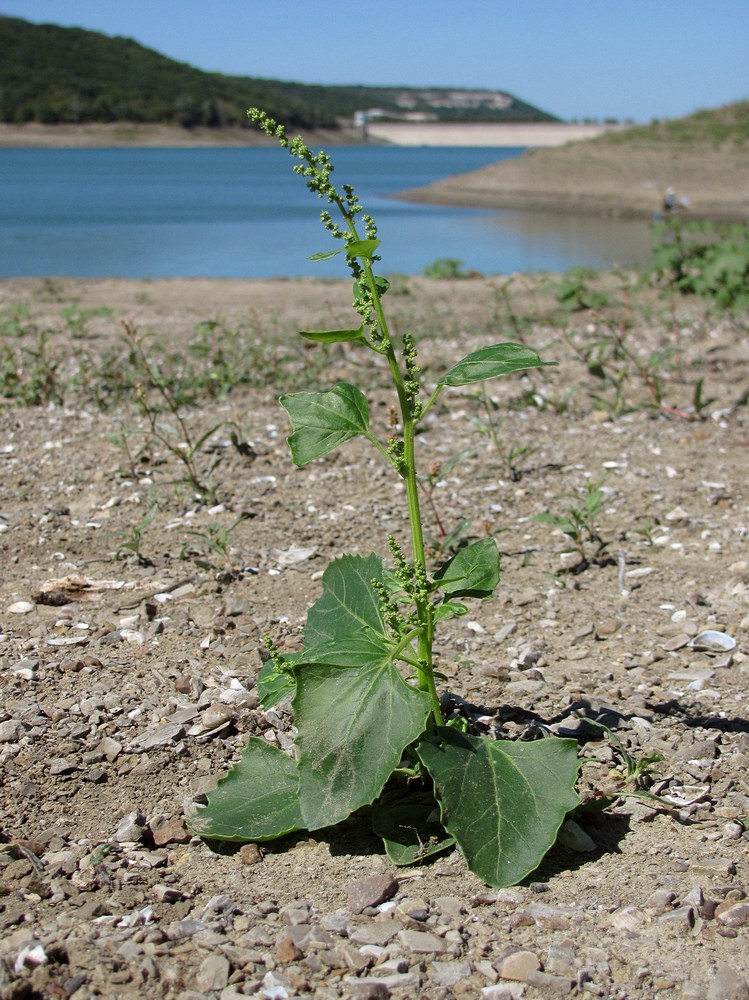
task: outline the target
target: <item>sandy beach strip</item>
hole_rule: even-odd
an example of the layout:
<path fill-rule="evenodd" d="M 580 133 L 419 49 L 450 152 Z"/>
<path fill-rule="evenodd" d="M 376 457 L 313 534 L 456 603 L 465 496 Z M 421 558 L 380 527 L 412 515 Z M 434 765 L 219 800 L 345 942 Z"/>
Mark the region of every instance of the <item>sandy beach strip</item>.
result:
<path fill-rule="evenodd" d="M 595 136 L 604 131 L 603 126 L 554 123 L 424 123 L 376 123 L 369 125 L 366 141 L 361 129 L 322 130 L 304 135 L 315 146 L 329 146 L 361 144 L 411 146 L 552 147 Z M 265 145 L 272 141 L 257 130 L 249 128 L 208 129 L 204 128 L 186 129 L 175 125 L 120 122 L 103 123 L 44 125 L 37 123 L 18 125 L 0 123 L 0 148 L 36 148 L 201 147 L 229 147 Z"/>

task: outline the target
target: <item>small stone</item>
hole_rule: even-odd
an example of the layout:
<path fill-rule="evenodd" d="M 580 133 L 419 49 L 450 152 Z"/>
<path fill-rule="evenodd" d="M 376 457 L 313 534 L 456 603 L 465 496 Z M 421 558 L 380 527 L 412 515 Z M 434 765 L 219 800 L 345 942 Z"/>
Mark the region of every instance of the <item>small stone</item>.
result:
<path fill-rule="evenodd" d="M 631 932 L 638 931 L 646 921 L 646 916 L 643 911 L 636 907 L 625 907 L 615 911 L 611 914 L 610 923 L 613 928 L 620 931 Z"/>
<path fill-rule="evenodd" d="M 227 986 L 231 968 L 229 961 L 222 955 L 214 954 L 205 958 L 201 964 L 196 976 L 196 984 L 202 991 L 222 990 Z"/>
<path fill-rule="evenodd" d="M 213 729 L 235 719 L 235 713 L 233 709 L 226 705 L 217 704 L 211 706 L 204 712 L 200 718 L 201 723 L 205 729 Z"/>
<path fill-rule="evenodd" d="M 304 957 L 304 953 L 290 937 L 284 937 L 279 943 L 276 949 L 276 958 L 279 963 L 283 964 L 287 964 L 298 961 Z"/>
<path fill-rule="evenodd" d="M 680 633 L 663 643 L 661 648 L 667 651 L 677 651 L 685 647 L 689 644 L 691 637 L 686 633 Z"/>
<path fill-rule="evenodd" d="M 347 988 L 352 999 L 359 1000 L 388 1000 L 391 996 L 391 992 L 387 985 L 381 980 L 371 980 L 366 979 L 358 981 L 349 980 L 347 984 Z"/>
<path fill-rule="evenodd" d="M 172 744 L 185 735 L 185 730 L 183 725 L 168 723 L 146 731 L 133 740 L 130 749 L 140 751 L 160 748 Z"/>
<path fill-rule="evenodd" d="M 251 608 L 250 602 L 244 598 L 233 596 L 229 596 L 226 601 L 224 611 L 226 617 L 238 617 L 250 614 Z"/>
<path fill-rule="evenodd" d="M 595 630 L 596 638 L 600 640 L 606 640 L 616 633 L 621 627 L 623 623 L 622 620 L 616 618 L 612 618 L 599 623 Z"/>
<path fill-rule="evenodd" d="M 122 843 L 139 842 L 142 838 L 146 830 L 146 820 L 139 812 L 133 811 L 122 818 L 112 838 L 116 843 Z"/>
<path fill-rule="evenodd" d="M 749 901 L 742 901 L 738 902 L 730 901 L 726 901 L 718 906 L 715 913 L 715 919 L 724 926 L 731 927 L 741 927 L 745 925 L 749 922 Z"/>
<path fill-rule="evenodd" d="M 520 982 L 528 982 L 528 976 L 541 970 L 541 964 L 538 958 L 533 952 L 521 950 L 509 955 L 502 961 L 497 971 L 502 978 Z"/>
<path fill-rule="evenodd" d="M 107 761 L 111 763 L 115 761 L 121 753 L 123 748 L 122 744 L 110 737 L 104 737 L 98 742 L 96 749 L 103 754 Z"/>
<path fill-rule="evenodd" d="M 4 743 L 15 742 L 19 737 L 22 730 L 22 724 L 17 720 L 11 719 L 0 723 L 0 743 Z"/>
<path fill-rule="evenodd" d="M 241 862 L 246 865 L 253 865 L 262 861 L 262 854 L 259 846 L 255 843 L 246 843 L 240 848 L 239 855 Z"/>
<path fill-rule="evenodd" d="M 362 913 L 366 908 L 377 906 L 393 897 L 398 889 L 398 881 L 391 875 L 385 874 L 351 882 L 347 888 L 348 906 L 351 913 Z"/>
<path fill-rule="evenodd" d="M 183 823 L 180 819 L 175 818 L 173 819 L 164 819 L 160 822 L 155 822 L 150 824 L 153 842 L 156 847 L 161 847 L 171 843 L 184 844 L 190 841 L 191 835 Z"/>
<path fill-rule="evenodd" d="M 670 910 L 658 917 L 658 924 L 662 926 L 670 928 L 678 933 L 687 933 L 694 927 L 694 911 L 691 906 L 681 906 L 674 909 Z"/>
<path fill-rule="evenodd" d="M 706 993 L 706 1000 L 749 1000 L 749 989 L 745 979 L 726 963 L 717 968 Z"/>
<path fill-rule="evenodd" d="M 49 773 L 55 776 L 67 774 L 71 773 L 77 770 L 77 766 L 76 762 L 64 757 L 54 758 L 48 763 Z"/>
<path fill-rule="evenodd" d="M 501 983 L 484 987 L 481 992 L 482 1000 L 518 1000 L 524 995 L 525 987 L 520 983 Z"/>
<path fill-rule="evenodd" d="M 159 902 L 168 903 L 173 903 L 181 901 L 187 898 L 185 894 L 179 890 L 173 887 L 164 885 L 156 885 L 153 889 L 154 895 Z"/>
<path fill-rule="evenodd" d="M 379 919 L 375 921 L 370 921 L 357 927 L 350 935 L 351 940 L 361 945 L 373 945 L 379 947 L 385 947 L 402 928 L 401 924 L 395 920 L 385 919 Z"/>
<path fill-rule="evenodd" d="M 407 930 L 402 930 L 398 936 L 402 944 L 412 952 L 418 954 L 443 953 L 446 951 L 447 947 L 445 940 L 438 936 L 428 932 Z"/>
<path fill-rule="evenodd" d="M 472 969 L 469 962 L 461 961 L 440 961 L 432 964 L 429 970 L 429 974 L 432 981 L 439 987 L 445 988 L 449 989 L 466 980 L 472 974 Z"/>
<path fill-rule="evenodd" d="M 538 989 L 545 991 L 545 995 L 553 994 L 562 996 L 570 994 L 577 985 L 576 977 L 570 976 L 563 976 L 553 975 L 540 971 L 529 972 L 527 982 Z"/>
<path fill-rule="evenodd" d="M 657 889 L 647 898 L 644 904 L 646 908 L 658 911 L 663 912 L 671 908 L 671 904 L 677 899 L 677 894 L 672 891 L 664 889 Z"/>

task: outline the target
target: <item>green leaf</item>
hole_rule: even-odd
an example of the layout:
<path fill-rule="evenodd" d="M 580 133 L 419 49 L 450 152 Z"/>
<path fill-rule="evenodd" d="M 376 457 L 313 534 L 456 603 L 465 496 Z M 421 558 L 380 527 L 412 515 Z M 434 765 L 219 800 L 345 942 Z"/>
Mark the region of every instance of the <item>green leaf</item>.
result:
<path fill-rule="evenodd" d="M 446 564 L 439 569 L 435 575 L 436 580 L 447 597 L 472 597 L 483 598 L 491 595 L 499 582 L 500 572 L 500 558 L 495 539 L 485 538 L 471 543 L 461 550 Z"/>
<path fill-rule="evenodd" d="M 440 621 L 450 617 L 455 617 L 465 615 L 468 610 L 465 605 L 455 602 L 444 602 L 436 607 L 434 613 L 434 620 L 435 624 Z"/>
<path fill-rule="evenodd" d="M 365 239 L 363 240 L 356 240 L 349 243 L 345 248 L 346 255 L 350 257 L 360 257 L 366 260 L 370 260 L 380 244 L 380 239 Z"/>
<path fill-rule="evenodd" d="M 579 803 L 575 788 L 578 770 L 576 741 L 552 738 L 529 742 L 494 741 L 443 727 L 435 741 L 422 741 L 417 748 L 418 754 L 433 780 L 444 829 L 454 837 L 471 870 L 490 885 L 500 887 L 516 884 L 537 867 L 554 841 L 566 813 Z"/>
<path fill-rule="evenodd" d="M 445 833 L 437 818 L 438 810 L 435 802 L 379 807 L 371 819 L 374 833 L 382 838 L 388 856 L 393 863 L 399 866 L 415 864 L 430 856 L 440 853 L 453 846 L 455 842 L 453 837 Z"/>
<path fill-rule="evenodd" d="M 290 669 L 279 668 L 273 661 L 269 659 L 259 671 L 256 686 L 258 698 L 265 709 L 268 709 L 282 700 L 287 696 L 294 693 L 296 685 L 295 677 Z"/>
<path fill-rule="evenodd" d="M 308 331 L 300 331 L 299 335 L 304 338 L 319 343 L 327 344 L 358 341 L 363 339 L 363 326 L 355 330 Z"/>
<path fill-rule="evenodd" d="M 297 669 L 297 691 L 293 704 L 298 735 L 300 787 L 299 803 L 305 827 L 314 830 L 336 824 L 361 807 L 372 803 L 379 795 L 394 770 L 399 766 L 404 749 L 424 732 L 430 710 L 430 700 L 427 694 L 408 685 L 391 662 L 345 667 L 324 664 L 304 664 Z"/>
<path fill-rule="evenodd" d="M 463 359 L 440 379 L 439 384 L 450 386 L 459 386 L 483 381 L 516 371 L 548 366 L 558 364 L 554 362 L 542 362 L 537 353 L 521 345 L 513 343 L 504 343 L 479 349 Z"/>
<path fill-rule="evenodd" d="M 334 250 L 317 252 L 307 257 L 308 261 L 320 261 L 330 259 L 344 252 L 345 248 L 341 247 L 341 248 Z"/>
<path fill-rule="evenodd" d="M 379 598 L 372 584 L 383 580 L 383 562 L 375 553 L 368 556 L 345 555 L 331 562 L 323 575 L 323 593 L 310 609 L 304 631 L 305 650 L 294 666 L 297 688 L 293 703 L 299 753 L 300 805 L 306 828 L 316 829 L 337 823 L 359 808 L 375 800 L 401 759 L 404 748 L 417 740 L 424 730 L 431 706 L 428 695 L 406 684 L 392 661 L 393 647 L 381 614 Z"/>
<path fill-rule="evenodd" d="M 204 838 L 241 842 L 270 840 L 304 827 L 299 802 L 299 777 L 296 762 L 276 747 L 257 737 L 250 737 L 242 758 L 209 795 L 209 805 L 191 819 L 189 825 L 193 832 Z"/>
<path fill-rule="evenodd" d="M 356 386 L 341 381 L 329 391 L 318 393 L 294 393 L 281 396 L 279 401 L 289 415 L 293 431 L 288 441 L 294 463 L 301 467 L 329 452 L 346 441 L 359 436 L 370 437 L 369 426 L 369 410 L 366 398 Z"/>
<path fill-rule="evenodd" d="M 372 580 L 382 582 L 383 566 L 381 558 L 373 553 L 366 557 L 348 554 L 332 561 L 327 567 L 322 576 L 323 593 L 309 610 L 304 632 L 305 659 L 309 659 L 314 647 L 325 647 L 329 644 L 340 643 L 343 648 L 352 648 L 365 639 L 384 647 L 387 641 L 387 630 L 381 615 L 379 598 L 372 586 Z M 331 662 L 320 658 L 316 662 Z"/>

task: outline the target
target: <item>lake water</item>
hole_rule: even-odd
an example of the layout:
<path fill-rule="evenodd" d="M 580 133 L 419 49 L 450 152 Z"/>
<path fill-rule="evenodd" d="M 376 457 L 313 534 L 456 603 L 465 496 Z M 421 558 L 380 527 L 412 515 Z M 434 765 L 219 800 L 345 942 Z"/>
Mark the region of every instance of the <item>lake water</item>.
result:
<path fill-rule="evenodd" d="M 0 277 L 39 276 L 118 277 L 128 278 L 207 277 L 339 276 L 346 273 L 341 258 L 315 263 L 305 259 L 311 254 L 334 246 L 317 219 L 322 206 L 293 172 L 290 156 L 278 148 L 234 149 L 144 149 L 0 150 Z M 468 268 L 489 274 L 536 270 L 561 271 L 578 264 L 593 267 L 643 263 L 649 258 L 650 233 L 646 222 L 567 217 L 543 213 L 479 210 L 410 204 L 390 197 L 398 192 L 520 154 L 523 150 L 473 148 L 338 147 L 332 150 L 337 183 L 353 183 L 366 210 L 376 217 L 383 246 L 380 272 L 414 274 L 439 257 L 457 258 Z"/>

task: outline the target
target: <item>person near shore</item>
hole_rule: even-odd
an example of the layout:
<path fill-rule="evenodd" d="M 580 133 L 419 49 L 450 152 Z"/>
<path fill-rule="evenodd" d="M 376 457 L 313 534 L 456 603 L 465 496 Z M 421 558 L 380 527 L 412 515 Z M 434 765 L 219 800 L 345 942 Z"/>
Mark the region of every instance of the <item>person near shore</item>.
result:
<path fill-rule="evenodd" d="M 676 207 L 676 190 L 672 187 L 668 187 L 665 194 L 663 202 L 663 212 L 667 215 L 671 213 Z"/>

